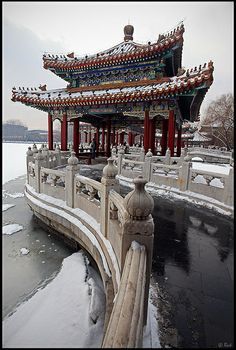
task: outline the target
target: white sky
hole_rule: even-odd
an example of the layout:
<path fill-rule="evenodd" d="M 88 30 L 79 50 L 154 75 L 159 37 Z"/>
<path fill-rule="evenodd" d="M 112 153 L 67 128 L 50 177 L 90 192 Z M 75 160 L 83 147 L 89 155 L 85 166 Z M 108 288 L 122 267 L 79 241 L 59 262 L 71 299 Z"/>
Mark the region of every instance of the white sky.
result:
<path fill-rule="evenodd" d="M 191 68 L 212 60 L 214 64 L 214 81 L 204 100 L 200 111 L 202 115 L 209 102 L 225 93 L 233 92 L 233 32 L 234 26 L 233 9 L 233 2 L 167 2 L 72 2 L 10 2 L 4 1 L 3 6 L 3 82 L 4 89 L 3 98 L 3 121 L 9 119 L 21 119 L 30 129 L 39 128 L 47 129 L 47 113 L 11 101 L 11 90 L 13 86 L 37 87 L 41 84 L 47 84 L 47 89 L 62 88 L 68 84 L 42 66 L 42 56 L 45 51 L 53 53 L 61 53 L 66 54 L 73 51 L 79 55 L 91 54 L 111 47 L 123 41 L 123 27 L 130 22 L 134 27 L 134 41 L 142 43 L 157 40 L 159 34 L 172 30 L 183 19 L 185 27 L 182 63 L 186 68 Z"/>

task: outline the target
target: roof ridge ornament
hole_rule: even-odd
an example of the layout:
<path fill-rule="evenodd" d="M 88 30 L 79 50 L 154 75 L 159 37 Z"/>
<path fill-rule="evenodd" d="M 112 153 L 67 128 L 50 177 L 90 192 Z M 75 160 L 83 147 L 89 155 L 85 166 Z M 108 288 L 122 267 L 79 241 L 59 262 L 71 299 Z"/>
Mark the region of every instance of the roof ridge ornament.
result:
<path fill-rule="evenodd" d="M 131 25 L 129 24 L 125 26 L 124 29 L 124 35 L 125 33 L 124 39 L 125 43 L 127 41 L 133 41 L 133 37 L 134 27 Z"/>

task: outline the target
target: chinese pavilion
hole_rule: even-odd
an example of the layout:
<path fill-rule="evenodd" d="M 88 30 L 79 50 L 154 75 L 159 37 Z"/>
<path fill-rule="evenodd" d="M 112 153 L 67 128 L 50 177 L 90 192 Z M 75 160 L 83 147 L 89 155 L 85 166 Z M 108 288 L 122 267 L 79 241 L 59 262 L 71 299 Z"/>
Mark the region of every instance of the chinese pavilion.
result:
<path fill-rule="evenodd" d="M 155 155 L 155 133 L 156 127 L 161 128 L 162 132 L 161 144 L 163 156 L 169 146 L 172 157 L 174 154 L 175 134 L 177 130 L 177 155 L 180 156 L 181 146 L 181 133 L 183 120 L 193 121 L 197 119 L 200 107 L 206 93 L 213 81 L 213 65 L 212 61 L 191 69 L 182 68 L 182 54 L 184 26 L 182 24 L 166 35 L 160 35 L 155 42 L 146 44 L 139 44 L 133 41 L 134 28 L 131 24 L 124 27 L 124 41 L 109 49 L 90 56 L 79 57 L 72 53 L 66 55 L 43 54 L 43 60 L 44 68 L 49 70 L 69 83 L 65 88 L 53 90 L 47 90 L 46 85 L 35 88 L 12 88 L 12 101 L 18 101 L 24 104 L 48 112 L 48 139 L 49 149 L 53 150 L 53 121 L 58 118 L 61 122 L 61 150 L 67 150 L 67 124 L 73 122 L 73 147 L 77 154 L 80 141 L 79 127 L 85 123 L 90 124 L 96 131 L 97 148 L 102 135 L 101 143 L 104 150 L 105 139 L 106 137 L 106 155 L 110 157 L 110 148 L 111 144 L 123 143 L 124 139 L 123 129 L 128 130 L 128 144 L 133 144 L 135 135 L 140 134 L 146 152 L 150 148 Z"/>

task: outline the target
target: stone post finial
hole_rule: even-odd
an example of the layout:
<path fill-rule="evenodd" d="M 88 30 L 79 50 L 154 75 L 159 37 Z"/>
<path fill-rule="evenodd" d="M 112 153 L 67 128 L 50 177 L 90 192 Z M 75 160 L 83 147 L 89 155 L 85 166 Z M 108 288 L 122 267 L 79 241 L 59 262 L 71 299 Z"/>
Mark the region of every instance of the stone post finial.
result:
<path fill-rule="evenodd" d="M 187 152 L 187 154 L 184 158 L 184 162 L 188 162 L 191 161 L 191 157 Z"/>
<path fill-rule="evenodd" d="M 152 153 L 150 148 L 149 147 L 147 154 L 146 152 L 146 157 L 152 157 L 153 155 L 153 153 Z"/>
<path fill-rule="evenodd" d="M 77 165 L 79 161 L 78 162 L 78 158 L 74 155 L 77 154 L 73 151 L 71 152 L 71 156 L 68 160 L 68 163 L 70 166 Z"/>
<path fill-rule="evenodd" d="M 30 146 L 28 147 L 28 151 L 26 152 L 27 156 L 32 156 L 33 154 L 33 152 Z"/>
<path fill-rule="evenodd" d="M 145 185 L 147 182 L 141 175 L 139 176 L 133 180 L 135 186 L 134 190 L 128 193 L 124 199 L 124 205 L 131 218 L 134 220 L 146 220 L 148 217 L 152 212 L 154 208 L 154 203 L 153 199 L 149 193 L 145 190 Z"/>
<path fill-rule="evenodd" d="M 167 157 L 171 157 L 170 156 L 171 153 L 169 148 L 167 148 L 165 156 Z"/>
<path fill-rule="evenodd" d="M 55 150 L 55 151 L 60 152 L 60 149 L 59 144 L 57 144 Z"/>
<path fill-rule="evenodd" d="M 118 151 L 119 154 L 124 154 L 125 153 L 123 148 L 121 146 L 120 149 Z"/>
<path fill-rule="evenodd" d="M 112 157 L 115 157 L 116 155 L 116 148 L 114 145 L 112 148 L 111 154 L 112 152 Z"/>
<path fill-rule="evenodd" d="M 42 151 L 40 148 L 35 158 L 37 160 L 44 160 L 44 154 L 43 156 Z"/>
<path fill-rule="evenodd" d="M 38 153 L 37 145 L 34 143 L 33 146 L 33 150 L 32 148 L 33 153 Z"/>
<path fill-rule="evenodd" d="M 108 163 L 103 169 L 103 177 L 109 179 L 115 179 L 115 178 L 118 173 L 117 167 L 113 164 L 114 160 L 111 158 L 109 158 L 107 159 Z"/>

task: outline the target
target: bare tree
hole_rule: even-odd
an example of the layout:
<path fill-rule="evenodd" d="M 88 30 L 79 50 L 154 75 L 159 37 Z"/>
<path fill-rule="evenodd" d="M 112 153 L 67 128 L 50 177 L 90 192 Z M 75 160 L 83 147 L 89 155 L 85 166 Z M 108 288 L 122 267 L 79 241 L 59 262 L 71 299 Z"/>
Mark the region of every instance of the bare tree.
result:
<path fill-rule="evenodd" d="M 216 142 L 219 146 L 223 146 L 227 148 L 227 150 L 232 150 L 234 141 L 234 99 L 232 94 L 225 94 L 216 100 L 210 103 L 202 120 L 202 125 L 210 125 L 213 138 L 218 142 Z"/>

